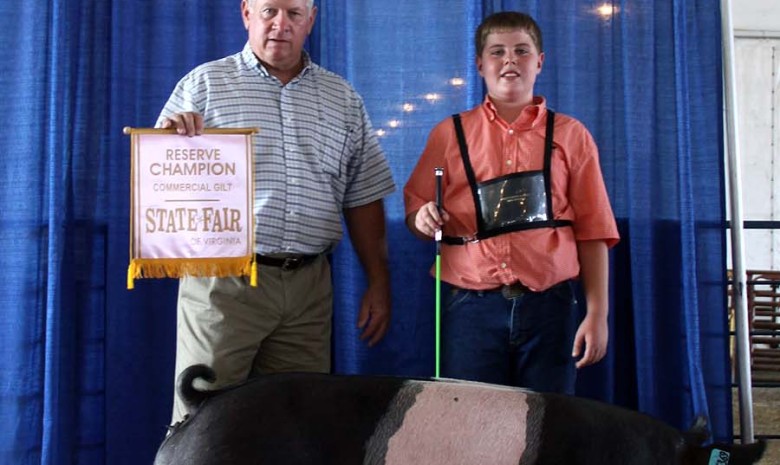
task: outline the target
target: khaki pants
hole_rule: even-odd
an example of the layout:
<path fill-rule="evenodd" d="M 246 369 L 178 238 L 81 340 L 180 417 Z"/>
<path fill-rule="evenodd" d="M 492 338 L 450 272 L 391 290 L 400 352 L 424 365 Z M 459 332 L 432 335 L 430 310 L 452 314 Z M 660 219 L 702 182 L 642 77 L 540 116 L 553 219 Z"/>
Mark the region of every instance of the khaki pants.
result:
<path fill-rule="evenodd" d="M 294 270 L 258 265 L 258 286 L 252 289 L 247 278 L 183 278 L 180 282 L 178 299 L 177 328 L 176 377 L 185 369 L 194 364 L 206 364 L 215 370 L 218 380 L 213 384 L 195 382 L 198 389 L 215 389 L 240 382 L 263 373 L 297 371 L 326 373 L 330 371 L 330 347 L 333 298 L 329 263 L 324 255 L 310 264 Z M 182 420 L 187 411 L 177 393 L 174 397 L 172 424 Z"/>

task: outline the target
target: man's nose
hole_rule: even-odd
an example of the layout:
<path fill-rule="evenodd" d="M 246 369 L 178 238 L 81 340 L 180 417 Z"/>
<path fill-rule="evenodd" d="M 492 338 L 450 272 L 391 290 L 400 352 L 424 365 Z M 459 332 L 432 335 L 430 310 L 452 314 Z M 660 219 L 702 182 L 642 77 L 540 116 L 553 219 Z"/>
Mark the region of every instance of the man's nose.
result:
<path fill-rule="evenodd" d="M 273 20 L 273 24 L 276 29 L 283 31 L 287 30 L 290 26 L 290 22 L 285 12 L 280 10 L 276 15 Z"/>

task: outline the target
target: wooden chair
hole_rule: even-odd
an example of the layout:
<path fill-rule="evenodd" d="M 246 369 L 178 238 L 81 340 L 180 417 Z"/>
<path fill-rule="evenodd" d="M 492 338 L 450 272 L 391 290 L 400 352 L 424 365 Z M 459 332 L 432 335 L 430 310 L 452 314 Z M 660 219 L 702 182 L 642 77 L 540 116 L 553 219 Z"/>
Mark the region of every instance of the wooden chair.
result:
<path fill-rule="evenodd" d="M 751 371 L 753 380 L 759 382 L 764 381 L 775 382 L 780 380 L 780 271 L 766 270 L 747 270 L 747 293 L 748 321 L 750 334 L 751 362 Z M 734 318 L 734 305 L 730 284 L 729 289 L 729 322 L 732 333 L 735 329 Z M 732 362 L 734 368 L 735 346 L 733 340 L 730 346 Z M 729 277 L 731 282 L 732 275 L 730 270 Z"/>

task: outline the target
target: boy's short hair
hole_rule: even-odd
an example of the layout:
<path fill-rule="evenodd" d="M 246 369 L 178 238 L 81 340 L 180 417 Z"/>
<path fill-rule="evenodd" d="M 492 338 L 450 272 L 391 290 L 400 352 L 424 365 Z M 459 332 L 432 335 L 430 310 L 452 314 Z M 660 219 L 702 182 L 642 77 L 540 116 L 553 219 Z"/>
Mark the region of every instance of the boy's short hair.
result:
<path fill-rule="evenodd" d="M 480 56 L 484 48 L 488 35 L 494 32 L 505 31 L 522 30 L 526 31 L 533 41 L 539 53 L 543 52 L 542 43 L 542 35 L 541 30 L 535 20 L 529 15 L 524 13 L 512 11 L 505 11 L 492 14 L 485 18 L 476 30 L 475 39 L 475 43 L 477 56 Z"/>

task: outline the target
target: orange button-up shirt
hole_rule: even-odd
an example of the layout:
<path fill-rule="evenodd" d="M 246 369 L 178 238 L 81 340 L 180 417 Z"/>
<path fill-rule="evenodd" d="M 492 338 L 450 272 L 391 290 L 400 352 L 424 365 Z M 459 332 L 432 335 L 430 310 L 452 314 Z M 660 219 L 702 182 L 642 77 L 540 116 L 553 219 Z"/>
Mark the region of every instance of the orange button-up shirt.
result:
<path fill-rule="evenodd" d="M 504 284 L 522 283 L 533 290 L 542 291 L 558 283 L 579 276 L 579 268 L 576 241 L 604 240 L 609 248 L 618 243 L 619 237 L 599 165 L 597 148 L 588 130 L 574 118 L 556 112 L 551 171 L 553 213 L 555 219 L 572 220 L 573 227 L 531 229 L 498 235 L 478 242 L 461 245 L 442 245 L 441 280 L 459 287 L 476 290 L 492 289 Z M 500 118 L 488 97 L 482 105 L 461 114 L 462 122 L 471 162 L 478 183 L 516 172 L 543 169 L 547 109 L 543 97 L 534 97 L 534 104 L 527 107 L 511 126 Z M 452 118 L 440 122 L 431 132 L 424 151 L 404 189 L 406 216 L 418 210 L 426 203 L 435 199 L 434 167 L 443 167 L 442 190 L 442 207 L 451 217 L 442 229 L 445 236 L 472 236 L 477 232 L 475 206 L 459 149 Z"/>

